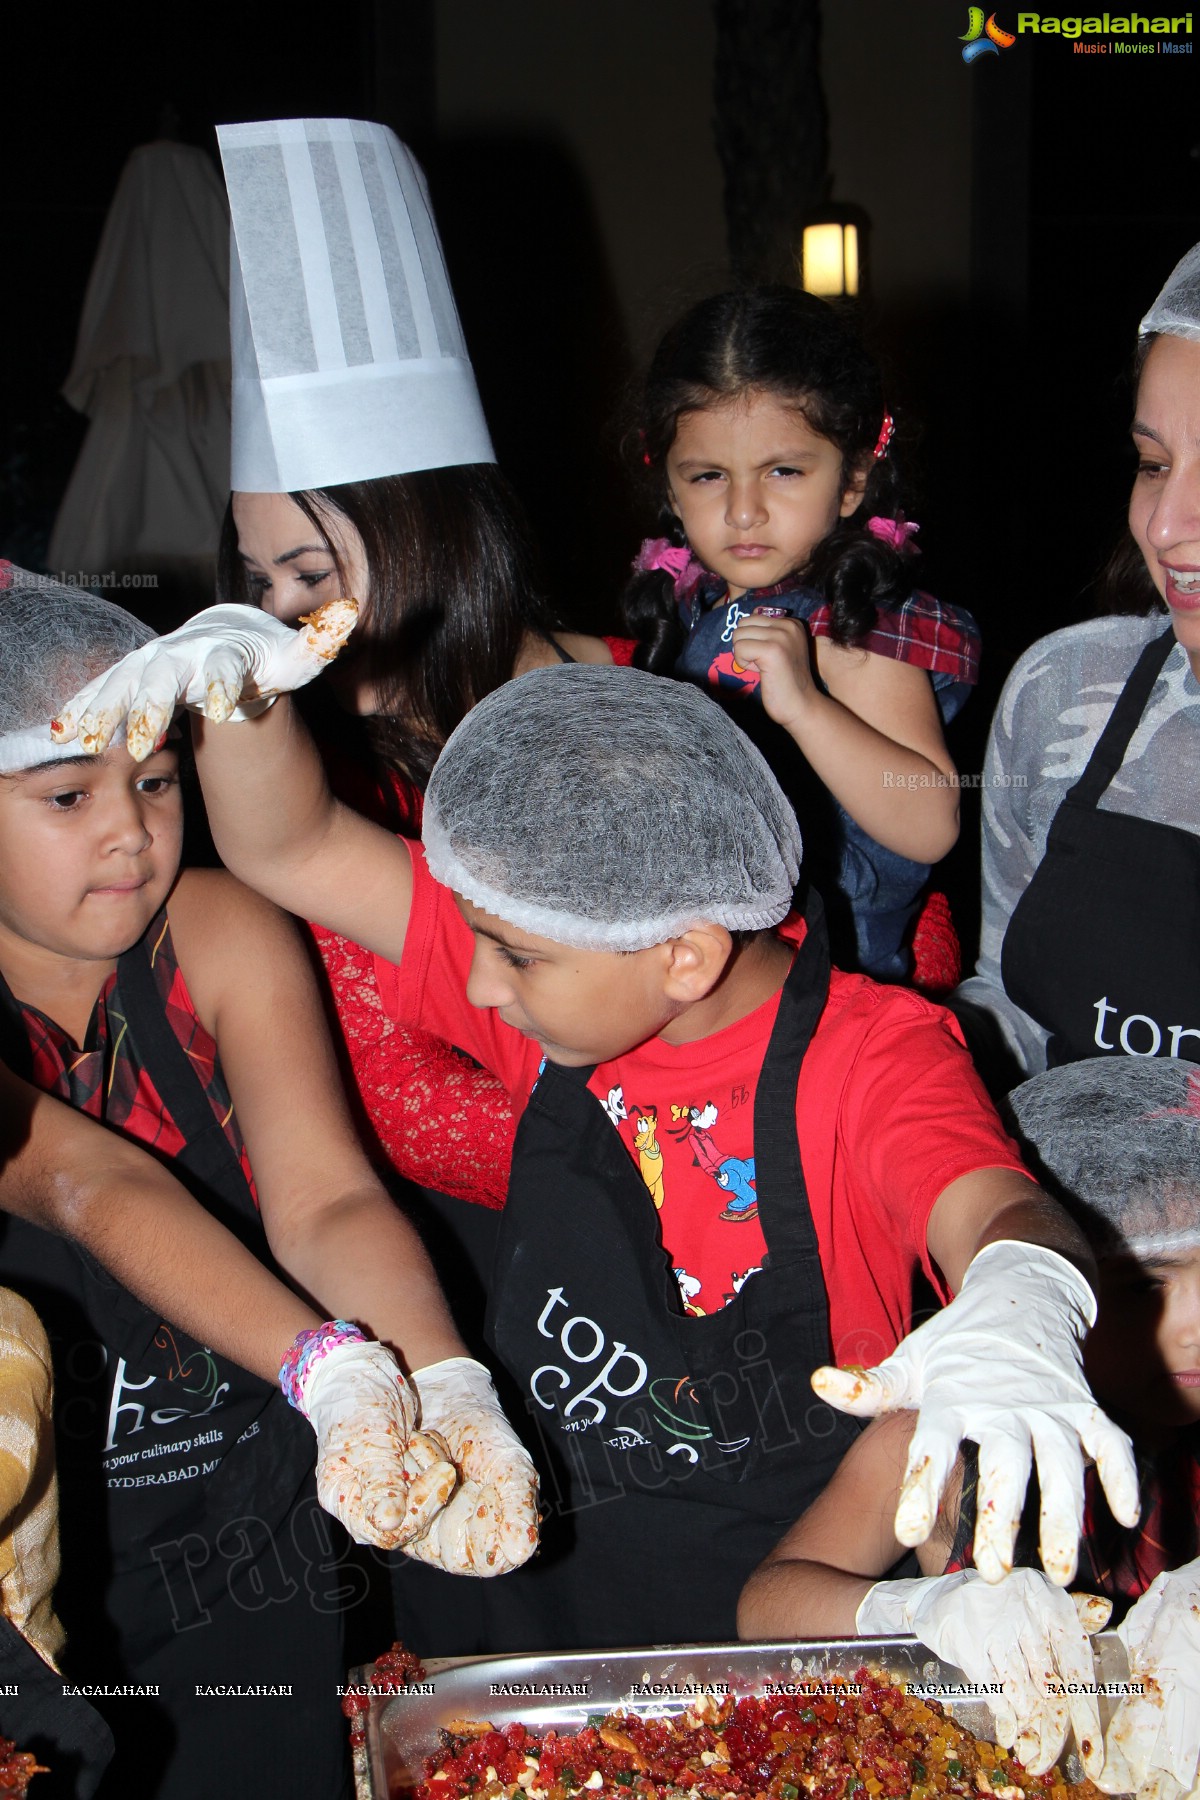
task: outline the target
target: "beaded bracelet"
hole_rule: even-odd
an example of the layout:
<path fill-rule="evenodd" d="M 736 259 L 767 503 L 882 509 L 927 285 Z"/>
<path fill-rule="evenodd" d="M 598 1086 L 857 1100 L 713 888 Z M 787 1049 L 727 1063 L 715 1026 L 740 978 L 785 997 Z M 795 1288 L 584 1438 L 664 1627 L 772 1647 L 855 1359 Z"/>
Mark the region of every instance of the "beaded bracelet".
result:
<path fill-rule="evenodd" d="M 279 1372 L 279 1384 L 288 1403 L 308 1416 L 303 1396 L 312 1369 L 341 1343 L 367 1343 L 365 1335 L 357 1326 L 344 1320 L 332 1320 L 302 1331 L 286 1353 Z"/>

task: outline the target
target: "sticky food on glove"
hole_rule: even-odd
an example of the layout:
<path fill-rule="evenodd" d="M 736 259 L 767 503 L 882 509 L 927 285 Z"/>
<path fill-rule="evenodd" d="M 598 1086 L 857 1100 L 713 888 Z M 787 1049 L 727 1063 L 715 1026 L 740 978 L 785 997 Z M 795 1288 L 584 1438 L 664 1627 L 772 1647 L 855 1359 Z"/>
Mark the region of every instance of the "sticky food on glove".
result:
<path fill-rule="evenodd" d="M 359 603 L 351 597 L 340 597 L 328 601 L 312 612 L 301 616 L 298 624 L 304 628 L 300 638 L 304 647 L 316 660 L 328 662 L 336 658 L 356 625 L 359 612 Z"/>
<path fill-rule="evenodd" d="M 369 1427 L 338 1448 L 331 1446 L 318 1464 L 317 1481 L 319 1503 L 340 1518 L 356 1542 L 369 1542 L 382 1549 L 402 1548 L 424 1532 L 447 1504 L 459 1479 L 445 1442 L 435 1431 L 415 1432 L 408 1441 L 403 1457 L 398 1460 L 393 1442 L 376 1445 L 377 1463 L 399 1474 L 399 1480 L 384 1474 L 376 1481 L 365 1481 L 360 1439 L 372 1436 Z"/>
<path fill-rule="evenodd" d="M 536 1500 L 523 1495 L 516 1506 L 507 1505 L 498 1487 L 467 1480 L 446 1507 L 435 1515 L 427 1532 L 407 1549 L 410 1556 L 457 1574 L 484 1577 L 503 1574 L 522 1566 L 535 1552 L 538 1542 Z"/>

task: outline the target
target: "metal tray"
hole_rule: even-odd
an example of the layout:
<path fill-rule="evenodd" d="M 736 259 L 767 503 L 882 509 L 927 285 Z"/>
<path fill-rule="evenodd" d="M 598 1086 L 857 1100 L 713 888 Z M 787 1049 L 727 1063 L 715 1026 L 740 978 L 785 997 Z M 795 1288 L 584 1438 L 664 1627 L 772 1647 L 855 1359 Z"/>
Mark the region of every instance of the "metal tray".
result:
<path fill-rule="evenodd" d="M 367 1714 L 366 1741 L 355 1754 L 356 1800 L 393 1800 L 420 1779 L 425 1758 L 440 1748 L 439 1732 L 453 1719 L 488 1720 L 500 1726 L 514 1721 L 567 1732 L 581 1729 L 590 1714 L 616 1709 L 657 1715 L 682 1710 L 701 1692 L 759 1693 L 766 1683 L 793 1683 L 805 1676 L 848 1675 L 864 1664 L 884 1671 L 897 1681 L 926 1685 L 963 1727 L 987 1739 L 994 1724 L 987 1703 L 964 1692 L 964 1676 L 912 1638 L 856 1638 L 789 1644 L 736 1644 L 428 1660 L 425 1681 L 397 1694 L 375 1697 Z M 1098 1678 L 1108 1683 L 1127 1676 L 1124 1650 L 1114 1632 L 1093 1639 Z M 1083 1773 L 1073 1753 L 1063 1760 L 1068 1780 L 1078 1780 Z M 351 1684 L 370 1685 L 371 1667 L 350 1671 Z M 1107 1725 L 1107 1703 L 1100 1697 L 1101 1719 Z"/>

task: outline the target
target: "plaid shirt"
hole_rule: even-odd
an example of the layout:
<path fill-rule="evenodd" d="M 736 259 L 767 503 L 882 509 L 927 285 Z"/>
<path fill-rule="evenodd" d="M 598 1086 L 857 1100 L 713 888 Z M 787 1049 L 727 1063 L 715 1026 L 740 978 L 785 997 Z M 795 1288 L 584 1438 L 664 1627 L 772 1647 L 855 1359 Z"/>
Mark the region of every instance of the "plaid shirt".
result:
<path fill-rule="evenodd" d="M 162 1102 L 146 1069 L 139 1062 L 120 991 L 120 967 L 104 983 L 81 1049 L 57 1023 L 30 1005 L 21 1004 L 20 1010 L 30 1044 L 33 1085 L 171 1160 L 183 1148 L 184 1138 Z M 216 1044 L 197 1017 L 175 955 L 165 908 L 152 922 L 142 942 L 149 955 L 155 982 L 168 1020 L 196 1072 L 253 1192 L 253 1183 L 246 1151 L 217 1058 Z"/>
<path fill-rule="evenodd" d="M 854 647 L 951 677 L 953 681 L 974 686 L 978 680 L 981 637 L 978 626 L 969 612 L 916 590 L 899 607 L 879 609 L 874 626 Z M 792 616 L 803 619 L 814 636 L 831 636 L 831 606 L 817 592 L 798 587 L 793 577 L 771 586 L 748 591 L 737 604 L 748 615 L 756 606 L 787 595 Z M 724 600 L 728 590 L 722 579 L 706 574 L 678 600 L 681 620 L 690 633 L 703 615 Z"/>

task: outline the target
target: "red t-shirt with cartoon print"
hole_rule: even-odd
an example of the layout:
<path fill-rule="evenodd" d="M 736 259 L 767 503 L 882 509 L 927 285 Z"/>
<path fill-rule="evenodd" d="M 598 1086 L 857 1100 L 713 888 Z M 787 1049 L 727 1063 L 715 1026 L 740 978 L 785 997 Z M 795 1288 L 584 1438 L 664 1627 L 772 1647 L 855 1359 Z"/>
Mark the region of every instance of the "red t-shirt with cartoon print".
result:
<path fill-rule="evenodd" d="M 796 1125 L 829 1301 L 833 1361 L 867 1365 L 890 1351 L 910 1327 L 912 1277 L 919 1265 L 944 1299 L 946 1286 L 929 1260 L 925 1239 L 928 1217 L 941 1191 L 964 1174 L 986 1168 L 1024 1169 L 986 1096 L 950 1014 L 912 992 L 835 971 L 797 1086 Z M 766 1248 L 755 1206 L 754 1091 L 778 1008 L 778 994 L 726 1029 L 687 1045 L 668 1045 L 657 1037 L 596 1068 L 589 1082 L 647 1184 L 687 1307 L 700 1314 L 721 1309 L 760 1265 Z M 495 1013 L 470 1006 L 465 991 L 474 942 L 449 893 L 429 876 L 420 847 L 413 846 L 413 907 L 400 966 L 377 960 L 377 979 L 384 1006 L 398 1021 L 425 1027 L 461 1047 L 501 1078 L 521 1110 L 537 1077 L 542 1052 Z M 789 943 L 801 941 L 804 923 L 793 918 L 778 929 Z"/>

